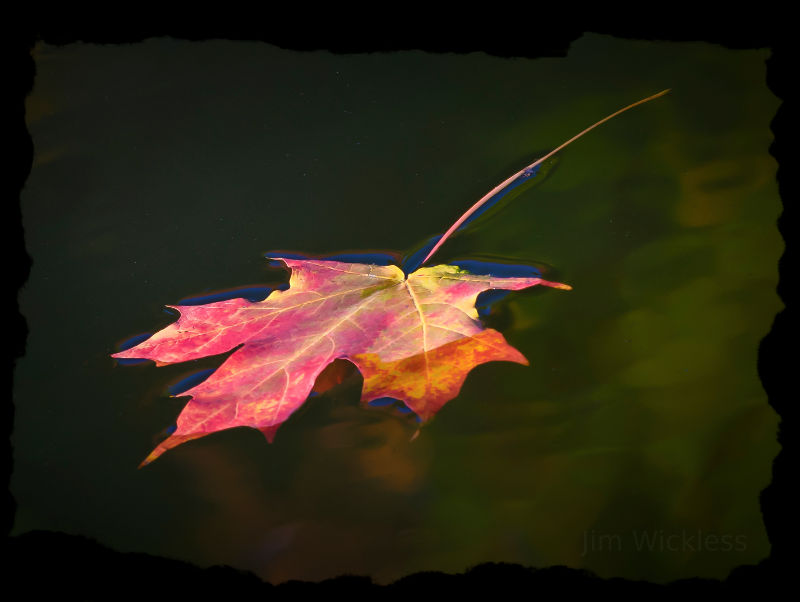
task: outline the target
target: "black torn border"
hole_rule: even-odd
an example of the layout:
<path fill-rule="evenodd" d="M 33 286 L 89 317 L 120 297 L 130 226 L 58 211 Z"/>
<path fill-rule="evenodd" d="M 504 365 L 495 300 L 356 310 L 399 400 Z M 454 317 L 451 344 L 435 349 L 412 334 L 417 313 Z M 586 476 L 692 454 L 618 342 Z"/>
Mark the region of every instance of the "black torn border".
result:
<path fill-rule="evenodd" d="M 526 5 L 524 14 L 469 13 L 463 6 L 435 18 L 425 12 L 399 13 L 399 6 L 380 5 L 383 16 L 368 10 L 327 21 L 311 7 L 303 17 L 272 14 L 255 20 L 262 28 L 233 27 L 193 28 L 183 24 L 172 28 L 149 23 L 132 30 L 123 6 L 114 6 L 118 16 L 101 29 L 75 17 L 53 16 L 9 20 L 4 44 L 7 68 L 3 72 L 6 83 L 5 143 L 8 147 L 3 181 L 8 249 L 4 278 L 12 283 L 4 348 L 10 352 L 9 375 L 12 385 L 14 362 L 25 353 L 27 327 L 15 296 L 27 280 L 32 262 L 25 249 L 19 195 L 30 172 L 33 155 L 32 141 L 24 122 L 24 100 L 33 87 L 36 68 L 30 52 L 38 39 L 54 46 L 77 42 L 109 44 L 130 43 L 165 35 L 186 40 L 221 39 L 262 41 L 291 50 L 327 50 L 338 53 L 414 50 L 463 53 L 481 51 L 500 57 L 566 57 L 569 46 L 585 32 L 662 41 L 704 41 L 735 49 L 771 48 L 773 54 L 767 61 L 767 86 L 782 102 L 770 126 L 775 137 L 769 151 L 778 163 L 777 179 L 784 210 L 777 223 L 786 246 L 779 263 L 778 294 L 785 305 L 759 346 L 757 369 L 771 406 L 782 417 L 777 435 L 781 450 L 773 463 L 773 481 L 760 494 L 761 510 L 772 553 L 758 564 L 736 567 L 725 580 L 685 579 L 664 585 L 620 579 L 602 579 L 587 571 L 558 566 L 538 569 L 503 563 L 484 563 L 457 575 L 434 572 L 415 573 L 384 587 L 365 576 L 343 576 L 317 583 L 291 581 L 277 586 L 262 581 L 252 573 L 227 567 L 202 569 L 185 562 L 148 555 L 117 552 L 85 537 L 38 530 L 9 538 L 17 506 L 9 489 L 6 494 L 6 583 L 10 591 L 18 589 L 30 597 L 47 593 L 90 599 L 201 597 L 257 595 L 284 598 L 331 592 L 400 595 L 448 589 L 448 595 L 521 593 L 525 596 L 584 593 L 603 594 L 630 591 L 640 594 L 671 596 L 685 594 L 749 594 L 790 584 L 800 505 L 791 485 L 797 465 L 796 406 L 790 393 L 790 361 L 800 356 L 793 334 L 798 331 L 787 278 L 793 271 L 795 252 L 792 236 L 795 208 L 789 200 L 797 197 L 797 176 L 791 177 L 791 132 L 796 131 L 796 99 L 791 87 L 795 64 L 789 30 L 790 17 L 760 14 L 755 7 L 731 16 L 732 7 L 719 9 L 713 18 L 670 6 L 671 13 L 658 15 L 651 6 L 634 27 L 631 15 L 620 24 L 575 22 L 575 18 L 546 14 L 547 8 Z M 9 480 L 13 467 L 13 451 L 10 441 L 15 414 L 10 393 L 4 412 L 6 441 L 2 463 Z M 326 28 L 314 27 L 309 16 Z"/>

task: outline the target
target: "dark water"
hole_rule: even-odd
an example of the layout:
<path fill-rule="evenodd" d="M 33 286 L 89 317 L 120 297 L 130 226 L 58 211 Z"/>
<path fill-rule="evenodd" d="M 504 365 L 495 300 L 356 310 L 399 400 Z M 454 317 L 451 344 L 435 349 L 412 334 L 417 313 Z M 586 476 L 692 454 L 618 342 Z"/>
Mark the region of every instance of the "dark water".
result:
<path fill-rule="evenodd" d="M 34 270 L 19 298 L 30 329 L 27 352 L 16 368 L 13 493 L 19 505 L 14 533 L 43 528 L 90 536 L 114 548 L 253 570 L 268 580 L 320 579 L 345 572 L 367 574 L 382 582 L 419 570 L 455 571 L 489 560 L 589 568 L 601 575 L 666 580 L 693 575 L 722 577 L 735 565 L 758 562 L 769 550 L 758 508 L 758 493 L 769 481 L 777 424 L 756 374 L 756 348 L 781 306 L 775 290 L 782 243 L 774 223 L 780 211 L 768 126 L 778 104 L 765 86 L 765 51 L 733 51 L 705 44 L 649 43 L 589 35 L 574 44 L 567 59 L 509 60 L 481 55 L 431 55 L 419 52 L 343 56 L 285 51 L 259 44 L 152 40 L 140 45 L 41 47 L 36 50 L 38 76 L 27 117 L 36 147 L 35 164 L 23 196 L 24 231 Z M 281 278 L 262 256 L 274 249 L 301 253 L 394 252 L 402 257 L 443 231 L 472 203 L 510 174 L 613 110 L 670 86 L 672 93 L 607 123 L 565 151 L 554 168 L 514 191 L 437 252 L 437 261 L 496 260 L 539 267 L 549 279 L 570 283 L 574 291 L 532 290 L 509 294 L 486 317 L 532 364 L 490 363 L 473 370 L 458 396 L 411 442 L 417 423 L 393 406 L 360 408 L 358 379 L 312 399 L 281 428 L 272 446 L 256 431 L 236 428 L 184 444 L 140 471 L 135 468 L 172 425 L 186 398 L 169 398 L 169 386 L 219 363 L 213 359 L 163 367 L 118 365 L 109 356 L 125 338 L 161 328 L 175 319 L 162 306 L 236 287 L 275 286 Z"/>

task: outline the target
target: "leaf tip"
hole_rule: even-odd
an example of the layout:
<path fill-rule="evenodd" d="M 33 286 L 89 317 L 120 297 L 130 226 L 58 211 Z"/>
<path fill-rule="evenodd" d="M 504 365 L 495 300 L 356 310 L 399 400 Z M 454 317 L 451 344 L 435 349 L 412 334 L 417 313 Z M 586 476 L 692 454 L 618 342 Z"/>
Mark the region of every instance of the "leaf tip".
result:
<path fill-rule="evenodd" d="M 553 288 L 564 290 L 571 290 L 574 288 L 570 285 L 562 283 L 543 280 L 539 280 L 538 284 Z"/>
<path fill-rule="evenodd" d="M 264 427 L 257 429 L 263 434 L 266 439 L 268 443 L 273 443 L 274 441 L 275 434 L 278 429 L 279 425 L 272 425 L 270 426 Z"/>
<path fill-rule="evenodd" d="M 160 456 L 163 450 L 156 449 L 152 452 L 138 465 L 137 469 L 141 469 L 149 464 Z"/>
<path fill-rule="evenodd" d="M 203 435 L 203 433 L 199 433 L 175 435 L 173 429 L 170 435 L 165 439 L 140 463 L 139 468 L 151 463 L 165 452 L 181 444 L 199 437 Z"/>

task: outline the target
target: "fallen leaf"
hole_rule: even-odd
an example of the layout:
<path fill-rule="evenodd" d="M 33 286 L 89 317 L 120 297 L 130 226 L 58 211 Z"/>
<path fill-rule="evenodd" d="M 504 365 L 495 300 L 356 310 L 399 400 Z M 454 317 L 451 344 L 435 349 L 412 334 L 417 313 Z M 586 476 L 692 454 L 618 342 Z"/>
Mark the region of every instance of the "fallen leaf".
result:
<path fill-rule="evenodd" d="M 292 270 L 288 290 L 271 292 L 262 302 L 238 298 L 201 305 L 173 306 L 182 314 L 178 321 L 131 348 L 112 355 L 117 358 L 151 359 L 159 365 L 188 361 L 235 350 L 208 379 L 182 393 L 192 397 L 177 419 L 177 427 L 141 464 L 147 464 L 170 448 L 210 433 L 239 426 L 258 428 L 271 442 L 278 427 L 305 402 L 312 390 L 324 391 L 343 379 L 342 359 L 353 363 L 364 376 L 363 402 L 389 396 L 404 402 L 422 421 L 427 420 L 457 395 L 469 371 L 479 364 L 500 360 L 528 364 L 523 355 L 507 343 L 500 332 L 482 327 L 474 304 L 479 293 L 491 289 L 517 290 L 540 284 L 569 290 L 570 286 L 533 277 L 497 277 L 475 274 L 451 264 L 420 268 L 407 276 L 399 267 L 321 260 L 278 258 Z M 425 263 L 454 233 L 513 188 L 536 174 L 542 163 L 586 133 L 627 110 L 667 94 L 667 89 L 619 110 L 587 128 L 541 158 L 501 182 L 465 212 L 441 237 L 437 237 L 411 257 L 427 253 L 417 266 Z"/>
<path fill-rule="evenodd" d="M 208 379 L 183 393 L 192 397 L 178 417 L 176 430 L 143 461 L 145 465 L 178 444 L 221 430 L 241 426 L 257 428 L 271 441 L 278 427 L 307 400 L 319 374 L 337 358 L 351 361 L 364 375 L 362 402 L 388 396 L 402 401 L 424 421 L 457 395 L 469 371 L 480 363 L 501 360 L 527 364 L 526 359 L 495 330 L 483 328 L 474 305 L 478 294 L 489 289 L 519 290 L 539 284 L 568 290 L 569 286 L 533 277 L 496 277 L 474 274 L 451 264 L 421 268 L 406 277 L 400 267 L 318 260 L 278 258 L 292 271 L 288 290 L 274 292 L 258 303 L 239 298 L 202 305 L 173 307 L 181 313 L 179 320 L 130 349 L 112 355 L 116 358 L 144 358 L 163 365 L 224 353 L 240 345 Z"/>

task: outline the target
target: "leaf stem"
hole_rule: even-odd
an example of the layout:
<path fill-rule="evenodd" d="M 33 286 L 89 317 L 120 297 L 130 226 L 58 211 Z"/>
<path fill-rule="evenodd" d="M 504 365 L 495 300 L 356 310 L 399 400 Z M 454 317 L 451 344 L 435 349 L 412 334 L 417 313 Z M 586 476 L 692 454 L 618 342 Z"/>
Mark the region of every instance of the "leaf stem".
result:
<path fill-rule="evenodd" d="M 523 173 L 531 170 L 582 136 L 598 126 L 626 111 L 639 105 L 655 99 L 668 93 L 671 89 L 667 89 L 629 105 L 617 111 L 588 127 L 559 146 L 549 153 L 514 174 L 499 184 L 485 195 L 464 213 L 445 233 L 427 255 L 420 265 L 424 264 L 465 221 L 491 198 L 501 191 Z"/>

